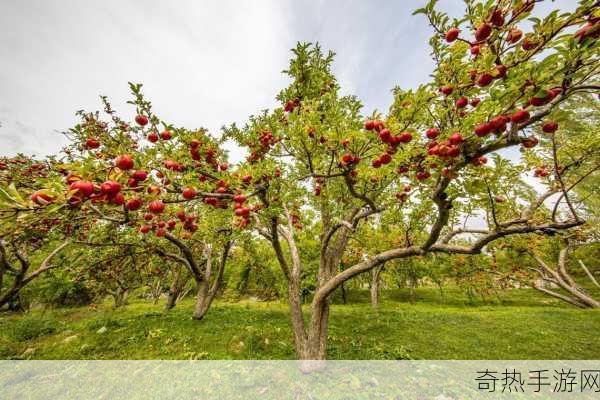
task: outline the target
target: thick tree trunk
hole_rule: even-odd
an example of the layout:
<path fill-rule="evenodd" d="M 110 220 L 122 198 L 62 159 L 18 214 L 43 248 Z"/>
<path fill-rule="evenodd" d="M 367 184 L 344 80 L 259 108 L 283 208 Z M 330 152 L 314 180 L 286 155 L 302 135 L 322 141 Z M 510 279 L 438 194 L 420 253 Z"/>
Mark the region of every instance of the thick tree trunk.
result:
<path fill-rule="evenodd" d="M 198 285 L 196 299 L 196 301 L 192 318 L 199 321 L 202 320 L 208 311 L 214 299 L 216 293 L 212 293 L 212 292 L 209 288 L 208 282 L 202 280 Z"/>
<path fill-rule="evenodd" d="M 231 246 L 231 242 L 227 242 L 224 246 L 222 254 L 216 275 L 211 286 L 212 264 L 211 248 L 207 248 L 207 259 L 204 276 L 201 278 L 196 276 L 197 288 L 197 293 L 196 302 L 192 318 L 199 321 L 202 320 L 208 311 L 221 286 L 223 275 L 229 252 Z"/>
<path fill-rule="evenodd" d="M 373 309 L 377 310 L 379 305 L 378 299 L 381 274 L 383 269 L 383 265 L 381 265 L 372 269 L 372 281 L 370 290 L 371 300 L 371 305 Z"/>

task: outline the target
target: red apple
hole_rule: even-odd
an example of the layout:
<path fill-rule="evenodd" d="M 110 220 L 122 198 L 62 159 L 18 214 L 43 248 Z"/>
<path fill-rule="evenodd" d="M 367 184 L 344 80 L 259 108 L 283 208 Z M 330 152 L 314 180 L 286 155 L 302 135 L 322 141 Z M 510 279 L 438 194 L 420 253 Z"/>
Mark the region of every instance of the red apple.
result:
<path fill-rule="evenodd" d="M 134 164 L 134 162 L 130 155 L 125 154 L 120 156 L 116 158 L 115 163 L 115 165 L 119 168 L 123 170 L 128 170 L 133 168 Z"/>
<path fill-rule="evenodd" d="M 476 40 L 480 42 L 488 39 L 492 32 L 492 28 L 491 24 L 487 23 L 482 23 L 477 29 L 475 33 L 475 36 Z"/>
<path fill-rule="evenodd" d="M 148 210 L 151 212 L 155 214 L 159 214 L 163 212 L 165 208 L 165 204 L 160 200 L 153 200 L 155 201 L 150 202 L 148 206 Z"/>
<path fill-rule="evenodd" d="M 149 141 L 153 143 L 156 143 L 159 139 L 159 137 L 157 133 L 156 132 L 152 132 L 148 134 L 147 139 Z"/>
<path fill-rule="evenodd" d="M 132 174 L 132 178 L 136 180 L 137 181 L 144 181 L 147 179 L 148 173 L 145 171 L 141 170 L 137 170 Z"/>
<path fill-rule="evenodd" d="M 85 146 L 89 149 L 95 149 L 99 147 L 100 147 L 100 142 L 97 140 L 93 138 L 88 138 L 86 141 Z"/>
<path fill-rule="evenodd" d="M 506 39 L 509 43 L 513 44 L 517 42 L 521 39 L 523 34 L 522 31 L 516 28 L 512 28 L 509 32 L 506 38 Z"/>
<path fill-rule="evenodd" d="M 495 26 L 499 27 L 504 25 L 505 20 L 503 10 L 499 9 L 496 9 L 493 13 L 490 19 L 494 26 Z"/>
<path fill-rule="evenodd" d="M 136 123 L 143 127 L 144 126 L 148 124 L 148 117 L 147 117 L 144 115 L 137 115 L 135 118 Z"/>
<path fill-rule="evenodd" d="M 411 141 L 412 139 L 412 135 L 411 133 L 406 131 L 407 132 L 402 132 L 399 136 L 399 138 L 400 142 L 405 143 L 407 143 Z"/>
<path fill-rule="evenodd" d="M 172 137 L 172 133 L 168 130 L 163 130 L 165 131 L 161 132 L 160 137 L 164 140 L 170 140 Z"/>
<path fill-rule="evenodd" d="M 491 123 L 483 123 L 477 126 L 476 126 L 474 131 L 477 136 L 480 137 L 484 137 L 488 135 L 493 129 L 493 127 Z"/>
<path fill-rule="evenodd" d="M 91 182 L 82 180 L 79 180 L 74 182 L 70 184 L 69 189 L 71 191 L 75 191 L 85 197 L 90 197 L 94 192 L 94 186 Z"/>
<path fill-rule="evenodd" d="M 427 138 L 431 139 L 435 139 L 440 133 L 439 129 L 437 128 L 429 128 L 426 132 L 426 134 Z"/>
<path fill-rule="evenodd" d="M 121 190 L 121 185 L 117 182 L 108 180 L 101 184 L 100 189 L 101 193 L 102 193 L 108 196 L 113 196 L 120 192 Z"/>
<path fill-rule="evenodd" d="M 33 193 L 30 198 L 33 202 L 39 205 L 45 205 L 54 201 L 56 197 L 49 195 L 43 191 L 40 190 Z"/>
<path fill-rule="evenodd" d="M 182 191 L 182 195 L 185 199 L 190 200 L 195 198 L 197 194 L 197 192 L 192 188 L 188 188 L 190 187 L 186 188 Z"/>
<path fill-rule="evenodd" d="M 492 75 L 488 73 L 483 73 L 485 74 L 480 75 L 477 81 L 477 83 L 480 87 L 484 87 L 490 84 L 493 80 L 493 79 Z"/>
<path fill-rule="evenodd" d="M 126 203 L 126 208 L 131 211 L 135 211 L 139 209 L 140 209 L 143 204 L 143 202 L 141 199 L 137 198 L 131 198 L 133 199 L 129 199 Z"/>
<path fill-rule="evenodd" d="M 453 87 L 451 86 L 444 86 L 440 88 L 441 93 L 442 93 L 447 96 L 450 95 L 453 91 Z"/>
<path fill-rule="evenodd" d="M 558 128 L 558 123 L 557 123 L 554 121 L 546 121 L 542 126 L 542 131 L 546 133 L 554 133 Z"/>
<path fill-rule="evenodd" d="M 530 115 L 528 111 L 524 110 L 518 110 L 512 114 L 511 119 L 512 123 L 516 124 L 526 122 L 530 117 Z"/>
<path fill-rule="evenodd" d="M 455 103 L 456 107 L 458 108 L 462 108 L 466 107 L 468 103 L 468 99 L 466 97 L 462 97 L 458 99 L 457 99 Z"/>
<path fill-rule="evenodd" d="M 457 145 L 463 142 L 464 140 L 460 133 L 457 132 L 457 133 L 452 134 L 449 139 L 449 142 L 454 145 Z"/>
<path fill-rule="evenodd" d="M 460 31 L 458 28 L 454 27 L 452 28 L 450 28 L 445 34 L 445 40 L 449 43 L 454 41 L 458 38 Z"/>

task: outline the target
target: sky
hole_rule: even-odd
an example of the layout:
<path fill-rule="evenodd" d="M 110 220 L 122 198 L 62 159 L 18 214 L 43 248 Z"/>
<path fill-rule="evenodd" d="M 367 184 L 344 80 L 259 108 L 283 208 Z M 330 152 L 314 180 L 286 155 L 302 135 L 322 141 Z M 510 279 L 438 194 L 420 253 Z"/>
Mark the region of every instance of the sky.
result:
<path fill-rule="evenodd" d="M 152 101 L 155 112 L 166 121 L 189 128 L 205 127 L 217 135 L 221 126 L 233 123 L 244 124 L 249 115 L 277 106 L 274 96 L 289 82 L 281 72 L 288 64 L 291 49 L 298 42 L 319 42 L 324 49 L 337 52 L 334 69 L 344 93 L 356 94 L 363 102 L 366 114 L 375 109 L 386 111 L 392 100 L 391 89 L 395 86 L 412 88 L 426 82 L 433 68 L 427 43 L 432 31 L 423 16 L 412 16 L 412 11 L 424 5 L 425 0 L 297 0 L 293 1 L 277 0 L 132 1 L 126 0 L 2 0 L 0 6 L 0 155 L 29 154 L 44 155 L 58 152 L 65 142 L 61 133 L 76 123 L 75 112 L 81 108 L 89 111 L 100 109 L 99 95 L 106 95 L 122 117 L 133 119 L 134 108 L 124 102 L 130 99 L 127 81 L 143 83 L 145 96 Z M 439 7 L 454 16 L 462 15 L 463 3 L 458 0 L 440 0 Z M 535 7 L 540 14 L 551 8 L 570 9 L 575 5 L 575 0 L 558 0 Z M 242 158 L 239 149 L 230 146 L 232 162 Z"/>

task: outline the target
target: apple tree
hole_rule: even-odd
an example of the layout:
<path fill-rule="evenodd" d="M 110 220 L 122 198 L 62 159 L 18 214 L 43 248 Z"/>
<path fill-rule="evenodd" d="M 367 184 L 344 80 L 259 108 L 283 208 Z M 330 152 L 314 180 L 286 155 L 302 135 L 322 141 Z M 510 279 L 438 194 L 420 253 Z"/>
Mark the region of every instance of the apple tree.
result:
<path fill-rule="evenodd" d="M 292 83 L 277 95 L 283 107 L 253 115 L 244 127 L 232 126 L 225 133 L 250 151 L 246 164 L 240 167 L 243 174 L 252 174 L 255 196 L 253 203 L 261 209 L 255 216 L 256 230 L 271 244 L 288 284 L 288 298 L 297 354 L 300 359 L 324 359 L 326 355 L 330 295 L 346 281 L 393 260 L 436 253 L 473 255 L 481 252 L 493 241 L 513 235 L 533 233 L 550 234 L 580 226 L 586 222 L 574 207 L 552 218 L 544 203 L 555 193 L 563 193 L 567 202 L 569 188 L 578 178 L 565 176 L 555 154 L 551 162 L 534 167 L 532 153 L 541 139 L 534 133 L 539 126 L 550 136 L 559 128 L 551 118 L 558 105 L 578 93 L 598 87 L 598 10 L 595 1 L 582 0 L 573 12 L 554 11 L 543 18 L 534 18 L 530 27 L 524 23 L 535 6 L 535 1 L 500 1 L 481 3 L 466 1 L 466 14 L 454 20 L 435 9 L 435 0 L 415 13 L 428 19 L 436 34 L 429 40 L 436 65 L 431 82 L 412 90 L 394 89 L 394 101 L 387 114 L 374 113 L 364 118 L 358 98 L 340 95 L 340 88 L 332 73 L 333 53 L 324 54 L 319 46 L 299 43 L 287 71 Z M 399 243 L 369 256 L 340 271 L 339 266 L 351 238 L 368 219 L 411 228 L 398 234 Z M 312 260 L 303 259 L 296 240 L 298 224 L 314 226 L 319 231 L 320 245 L 317 285 L 306 321 L 301 306 L 303 267 Z M 519 183 L 528 170 L 544 181 L 547 191 L 522 190 Z M 468 215 L 490 216 L 479 226 L 459 225 Z M 512 148 L 524 152 L 522 157 L 510 156 Z M 516 197 L 507 200 L 505 192 Z"/>

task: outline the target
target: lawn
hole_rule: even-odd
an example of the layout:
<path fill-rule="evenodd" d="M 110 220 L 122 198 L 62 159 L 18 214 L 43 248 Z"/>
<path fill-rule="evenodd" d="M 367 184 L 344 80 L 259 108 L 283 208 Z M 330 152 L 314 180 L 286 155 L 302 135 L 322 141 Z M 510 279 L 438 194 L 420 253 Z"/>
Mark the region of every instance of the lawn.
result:
<path fill-rule="evenodd" d="M 443 298 L 435 289 L 418 289 L 415 304 L 408 303 L 408 293 L 400 290 L 382 292 L 380 310 L 371 310 L 366 292 L 353 292 L 349 304 L 333 304 L 329 334 L 329 359 L 600 359 L 600 348 L 597 344 L 600 330 L 600 311 L 578 310 L 527 289 L 512 290 L 497 297 L 472 301 L 459 291 L 447 290 Z M 294 354 L 286 304 L 281 302 L 262 302 L 249 299 L 238 302 L 217 301 L 203 322 L 190 319 L 194 299 L 188 298 L 168 313 L 162 310 L 162 304 L 154 305 L 143 299 L 134 299 L 124 308 L 114 311 L 108 302 L 94 310 L 88 307 L 61 309 L 37 309 L 24 314 L 0 314 L 0 358 L 7 359 L 293 359 Z"/>

